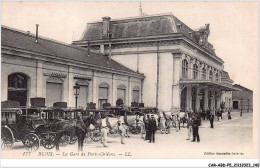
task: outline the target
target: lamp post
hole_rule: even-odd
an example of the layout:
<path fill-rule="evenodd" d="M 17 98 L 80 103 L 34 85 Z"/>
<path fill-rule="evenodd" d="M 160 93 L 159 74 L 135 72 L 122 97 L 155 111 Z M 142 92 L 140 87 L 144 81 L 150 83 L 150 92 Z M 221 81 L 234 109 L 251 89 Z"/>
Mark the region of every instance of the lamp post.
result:
<path fill-rule="evenodd" d="M 76 81 L 76 83 L 74 87 L 75 103 L 75 107 L 77 108 L 77 101 L 80 90 L 80 87 Z"/>
<path fill-rule="evenodd" d="M 242 105 L 243 99 L 241 97 L 240 102 L 241 109 L 240 116 L 241 118 L 242 116 L 242 112 L 243 106 Z"/>

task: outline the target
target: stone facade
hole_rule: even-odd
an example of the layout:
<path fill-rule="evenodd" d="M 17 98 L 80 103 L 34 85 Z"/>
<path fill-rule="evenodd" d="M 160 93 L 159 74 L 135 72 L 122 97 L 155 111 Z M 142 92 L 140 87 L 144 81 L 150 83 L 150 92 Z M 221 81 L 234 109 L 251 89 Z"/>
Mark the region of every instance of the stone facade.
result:
<path fill-rule="evenodd" d="M 143 83 L 143 101 L 146 106 L 156 107 L 165 111 L 172 111 L 176 112 L 180 110 L 189 110 L 198 111 L 202 108 L 220 108 L 221 97 L 224 90 L 232 90 L 232 86 L 226 86 L 222 84 L 223 61 L 216 55 L 212 44 L 209 43 L 207 39 L 210 32 L 208 23 L 197 31 L 191 29 L 173 15 L 169 14 L 162 14 L 164 15 L 146 16 L 116 20 L 110 20 L 110 28 L 108 32 L 110 35 L 104 38 L 100 35 L 104 32 L 97 28 L 105 21 L 89 23 L 86 28 L 82 37 L 79 41 L 74 41 L 73 44 L 82 47 L 89 48 L 94 52 L 104 54 L 120 63 L 138 73 L 143 73 L 146 77 Z M 186 65 L 183 64 L 186 60 Z"/>
<path fill-rule="evenodd" d="M 27 106 L 30 106 L 30 98 L 37 97 L 41 97 L 46 98 L 46 106 L 52 106 L 55 100 L 68 103 L 68 107 L 75 107 L 75 102 L 74 87 L 77 82 L 81 86 L 78 101 L 78 107 L 86 108 L 87 103 L 92 102 L 96 103 L 97 107 L 101 107 L 100 102 L 100 85 L 105 84 L 107 85 L 107 97 L 105 101 L 115 107 L 118 96 L 118 86 L 123 86 L 125 96 L 124 104 L 130 106 L 133 100 L 132 93 L 135 89 L 135 98 L 140 104 L 142 101 L 142 82 L 144 78 L 144 74 L 136 73 L 112 60 L 100 56 L 101 60 L 106 62 L 102 65 L 108 65 L 108 66 L 96 65 L 95 61 L 91 64 L 92 60 L 99 59 L 99 55 L 93 54 L 79 48 L 57 42 L 49 39 L 39 38 L 38 43 L 33 42 L 32 45 L 36 45 L 35 47 L 31 46 L 21 46 L 16 44 L 17 41 L 22 40 L 25 44 L 28 39 L 30 43 L 33 38 L 24 32 L 5 27 L 2 27 L 2 50 L 1 55 L 2 59 L 1 92 L 1 97 L 2 101 L 18 99 Z M 30 50 L 30 47 L 36 48 L 44 45 L 45 51 L 52 51 L 54 47 L 61 47 L 59 51 L 54 55 Z M 71 52 L 70 50 L 73 50 L 74 55 L 69 55 L 75 59 L 70 59 L 63 57 L 64 51 Z M 85 55 L 86 59 L 90 59 L 89 62 L 84 62 L 85 58 L 80 61 L 79 54 L 82 53 Z M 21 83 L 25 83 L 25 86 L 20 86 Z M 23 96 L 26 100 L 21 97 L 17 97 L 17 95 Z M 24 39 L 18 39 L 21 35 Z M 109 64 L 115 64 L 110 67 Z M 48 95 L 52 95 L 53 97 L 48 97 Z M 15 37 L 15 41 L 11 41 Z M 21 92 L 25 95 L 19 93 Z"/>

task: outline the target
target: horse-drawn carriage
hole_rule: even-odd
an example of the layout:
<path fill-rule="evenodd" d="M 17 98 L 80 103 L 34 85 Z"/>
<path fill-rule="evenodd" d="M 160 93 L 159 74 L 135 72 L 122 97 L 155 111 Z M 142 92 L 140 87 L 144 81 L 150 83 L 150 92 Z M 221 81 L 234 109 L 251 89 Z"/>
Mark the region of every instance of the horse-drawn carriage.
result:
<path fill-rule="evenodd" d="M 1 115 L 2 115 L 1 127 L 1 131 L 2 149 L 10 149 L 15 142 L 21 141 L 24 145 L 26 150 L 32 151 L 36 151 L 41 146 L 47 149 L 51 149 L 55 147 L 55 138 L 57 131 L 61 131 L 56 127 L 56 123 L 60 122 L 69 123 L 76 123 L 76 116 L 82 113 L 82 111 L 77 109 L 67 109 L 65 102 L 60 102 L 54 103 L 54 107 L 50 108 L 45 107 L 43 98 L 31 98 L 32 106 L 30 107 L 23 107 L 19 106 L 19 102 L 7 101 L 2 103 Z M 71 134 L 72 135 L 64 135 L 60 141 L 63 145 L 68 143 L 71 144 L 75 143 L 77 139 L 75 135 Z"/>
<path fill-rule="evenodd" d="M 24 117 L 22 116 L 22 112 L 20 108 L 2 108 L 1 111 L 1 141 L 1 145 L 2 149 L 10 149 L 13 145 L 14 143 L 18 141 L 22 141 L 25 147 L 25 149 L 30 150 L 36 150 L 39 148 L 40 144 L 40 140 L 37 134 L 35 134 L 35 130 L 29 126 L 26 122 Z"/>
<path fill-rule="evenodd" d="M 2 149 L 10 149 L 16 141 L 17 142 L 22 141 L 26 150 L 31 151 L 36 151 L 41 145 L 47 149 L 53 148 L 53 142 L 55 135 L 50 129 L 49 125 L 56 120 L 51 121 L 46 118 L 47 114 L 44 118 L 41 112 L 43 112 L 39 108 L 33 107 L 28 108 L 19 106 L 19 102 L 5 101 L 7 102 L 2 102 L 2 106 L 1 113 L 2 117 L 1 126 L 1 131 Z"/>
<path fill-rule="evenodd" d="M 92 125 L 88 128 L 88 132 L 87 132 L 85 141 L 92 141 L 97 142 L 101 140 L 101 132 L 99 128 L 96 126 Z M 81 114 L 84 116 L 91 116 L 91 115 L 95 118 L 97 119 L 100 118 L 102 109 L 101 111 L 96 109 L 96 104 L 91 102 L 92 103 L 88 103 L 87 106 L 86 110 Z"/>

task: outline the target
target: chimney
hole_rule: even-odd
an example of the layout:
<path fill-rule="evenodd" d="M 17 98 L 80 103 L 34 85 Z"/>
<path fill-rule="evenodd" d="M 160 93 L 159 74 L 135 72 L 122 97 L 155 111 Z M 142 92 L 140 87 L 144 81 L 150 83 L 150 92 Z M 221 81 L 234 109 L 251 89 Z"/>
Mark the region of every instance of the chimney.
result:
<path fill-rule="evenodd" d="M 103 35 L 102 33 L 103 38 L 108 38 L 109 37 L 110 29 L 110 22 L 111 18 L 109 17 L 102 17 L 103 21 Z"/>
<path fill-rule="evenodd" d="M 139 10 L 139 16 L 143 16 L 142 7 L 142 5 L 140 1 Z"/>
<path fill-rule="evenodd" d="M 34 42 L 38 43 L 38 29 L 39 25 L 37 23 L 36 26 L 36 41 Z"/>
<path fill-rule="evenodd" d="M 111 44 L 112 46 L 111 42 L 111 38 L 112 34 L 110 32 L 109 34 L 109 60 L 111 60 L 112 50 L 111 52 L 112 47 Z"/>

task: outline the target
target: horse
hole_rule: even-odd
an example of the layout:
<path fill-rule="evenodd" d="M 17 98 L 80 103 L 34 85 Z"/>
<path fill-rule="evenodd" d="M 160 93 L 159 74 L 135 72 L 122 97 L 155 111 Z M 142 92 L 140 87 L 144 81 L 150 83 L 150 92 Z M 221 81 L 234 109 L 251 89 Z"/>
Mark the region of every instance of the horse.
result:
<path fill-rule="evenodd" d="M 62 136 L 65 135 L 69 136 L 76 135 L 78 140 L 78 151 L 83 151 L 83 142 L 88 130 L 87 128 L 91 125 L 89 124 L 96 125 L 97 123 L 94 117 L 92 116 L 85 117 L 81 118 L 81 116 L 78 116 L 76 120 L 62 120 L 52 124 L 50 127 L 51 131 L 56 132 L 56 137 L 55 135 L 54 142 L 56 147 L 56 151 L 59 151 L 59 144 Z"/>
<path fill-rule="evenodd" d="M 184 125 L 187 121 L 188 113 L 186 112 L 181 112 L 177 113 L 177 115 L 179 118 L 180 123 L 183 123 L 183 127 L 184 129 Z"/>
<path fill-rule="evenodd" d="M 176 114 L 174 115 L 173 113 L 171 118 L 172 120 L 172 125 L 176 128 L 176 132 L 178 132 L 179 129 L 180 131 L 180 119 L 178 115 Z"/>
<path fill-rule="evenodd" d="M 121 122 L 120 118 L 113 118 L 105 117 L 107 118 L 99 119 L 98 120 L 98 124 L 99 122 L 102 137 L 101 139 L 101 143 L 102 143 L 104 147 L 108 147 L 107 144 L 107 137 L 108 133 L 113 134 L 119 134 L 121 137 L 121 144 L 125 144 L 124 141 L 124 136 L 129 137 L 128 132 L 127 134 L 128 126 Z"/>
<path fill-rule="evenodd" d="M 161 134 L 166 133 L 166 134 L 170 133 L 170 127 L 172 119 L 171 116 L 171 112 L 170 114 L 166 112 L 162 111 L 164 112 L 159 112 L 158 114 L 159 118 L 158 122 L 159 122 Z"/>

